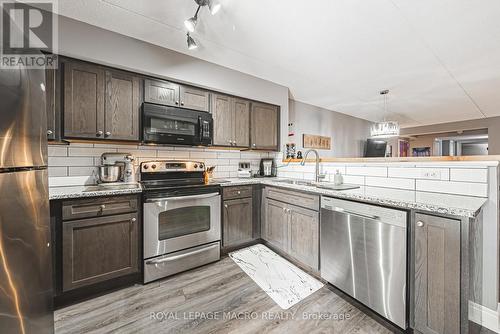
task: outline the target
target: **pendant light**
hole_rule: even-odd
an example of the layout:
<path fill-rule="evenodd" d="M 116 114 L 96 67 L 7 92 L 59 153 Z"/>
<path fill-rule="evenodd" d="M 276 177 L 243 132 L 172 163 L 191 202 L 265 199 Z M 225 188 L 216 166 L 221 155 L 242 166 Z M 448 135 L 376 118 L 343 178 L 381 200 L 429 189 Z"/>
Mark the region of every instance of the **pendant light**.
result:
<path fill-rule="evenodd" d="M 198 47 L 196 43 L 192 37 L 190 35 L 188 31 L 187 36 L 187 42 L 188 48 L 189 50 L 193 50 L 197 48 Z"/>
<path fill-rule="evenodd" d="M 400 132 L 400 127 L 398 121 L 386 121 L 385 118 L 388 114 L 387 107 L 387 96 L 390 90 L 382 90 L 379 94 L 383 96 L 384 106 L 384 121 L 375 123 L 371 127 L 371 138 L 386 138 L 395 137 L 399 136 Z"/>

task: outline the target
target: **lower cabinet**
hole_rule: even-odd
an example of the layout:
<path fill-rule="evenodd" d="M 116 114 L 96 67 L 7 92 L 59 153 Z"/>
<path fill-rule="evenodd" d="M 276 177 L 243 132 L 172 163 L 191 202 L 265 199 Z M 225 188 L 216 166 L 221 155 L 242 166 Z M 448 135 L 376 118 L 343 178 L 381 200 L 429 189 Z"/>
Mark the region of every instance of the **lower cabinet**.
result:
<path fill-rule="evenodd" d="M 414 329 L 425 334 L 443 334 L 460 333 L 460 221 L 446 218 L 417 213 L 415 217 L 415 228 L 414 281 L 415 285 L 414 302 Z"/>
<path fill-rule="evenodd" d="M 253 222 L 252 223 L 253 203 L 252 197 L 247 198 L 237 199 L 224 201 L 224 211 L 223 246 L 225 247 L 232 246 L 251 241 L 253 232 L 252 228 Z"/>
<path fill-rule="evenodd" d="M 82 296 L 86 293 L 101 286 L 111 286 L 118 281 L 127 281 L 140 273 L 141 226 L 138 205 L 140 198 L 136 195 L 121 195 L 123 196 L 99 197 L 85 199 L 65 200 L 58 205 L 51 205 L 51 209 L 60 208 L 55 212 L 50 212 L 56 219 L 56 240 L 61 243 L 58 248 L 61 255 L 56 262 L 56 270 L 57 282 L 56 290 L 58 295 L 65 296 L 71 299 L 69 295 L 75 296 Z"/>
<path fill-rule="evenodd" d="M 294 204 L 299 204 L 302 202 L 293 200 L 291 204 L 275 200 L 268 197 L 265 200 L 264 216 L 262 230 L 262 238 L 272 245 L 298 261 L 314 270 L 319 270 L 319 212 L 315 210 L 301 207 Z M 294 196 L 289 194 L 292 200 Z"/>

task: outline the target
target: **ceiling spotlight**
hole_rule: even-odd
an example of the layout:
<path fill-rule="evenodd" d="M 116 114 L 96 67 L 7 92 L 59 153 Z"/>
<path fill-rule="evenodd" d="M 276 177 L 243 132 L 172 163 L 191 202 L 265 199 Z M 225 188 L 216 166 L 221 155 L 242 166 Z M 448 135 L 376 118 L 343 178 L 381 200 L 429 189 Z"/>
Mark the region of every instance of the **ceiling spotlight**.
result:
<path fill-rule="evenodd" d="M 197 45 L 195 41 L 190 35 L 191 34 L 187 33 L 187 41 L 188 49 L 191 50 L 197 49 L 198 46 Z"/>
<path fill-rule="evenodd" d="M 186 28 L 189 32 L 194 32 L 197 22 L 197 15 L 194 16 L 184 21 L 184 24 Z"/>
<path fill-rule="evenodd" d="M 209 0 L 208 4 L 209 10 L 212 15 L 214 15 L 221 9 L 221 5 L 219 1 L 217 0 Z"/>

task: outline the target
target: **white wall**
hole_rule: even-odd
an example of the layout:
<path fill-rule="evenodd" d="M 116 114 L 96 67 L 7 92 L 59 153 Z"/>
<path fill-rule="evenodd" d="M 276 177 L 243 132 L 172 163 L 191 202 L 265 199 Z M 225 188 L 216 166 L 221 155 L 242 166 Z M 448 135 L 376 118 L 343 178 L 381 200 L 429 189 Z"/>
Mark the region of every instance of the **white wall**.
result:
<path fill-rule="evenodd" d="M 288 121 L 288 88 L 284 86 L 183 54 L 103 29 L 59 15 L 59 54 L 120 68 L 149 75 L 191 84 L 242 97 L 278 105 L 281 109 L 281 143 L 285 143 L 286 135 L 286 125 Z"/>
<path fill-rule="evenodd" d="M 309 134 L 327 136 L 331 136 L 332 140 L 332 146 L 331 150 L 319 150 L 321 157 L 359 157 L 363 156 L 364 148 L 364 142 L 369 136 L 371 122 L 365 120 L 322 108 L 303 103 L 298 101 L 289 100 L 289 121 L 294 123 L 295 136 L 288 138 L 288 142 L 293 142 L 297 145 L 297 149 L 303 151 L 302 142 L 302 134 Z"/>

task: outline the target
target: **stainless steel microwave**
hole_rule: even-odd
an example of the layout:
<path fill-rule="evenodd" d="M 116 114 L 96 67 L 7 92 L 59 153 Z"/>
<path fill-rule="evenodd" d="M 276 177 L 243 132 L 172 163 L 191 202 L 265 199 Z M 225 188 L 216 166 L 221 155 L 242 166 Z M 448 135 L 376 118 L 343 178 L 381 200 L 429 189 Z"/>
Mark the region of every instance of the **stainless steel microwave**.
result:
<path fill-rule="evenodd" d="M 150 103 L 143 103 L 142 129 L 142 139 L 145 143 L 166 144 L 200 146 L 208 146 L 212 144 L 213 132 L 213 119 L 211 114 L 207 112 L 198 111 L 176 107 L 163 106 Z"/>

